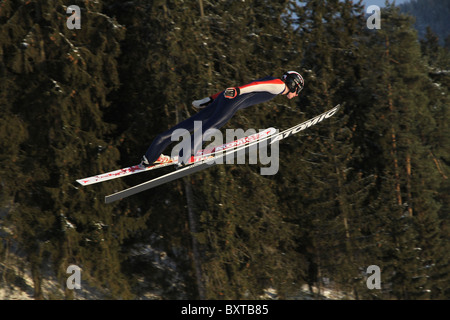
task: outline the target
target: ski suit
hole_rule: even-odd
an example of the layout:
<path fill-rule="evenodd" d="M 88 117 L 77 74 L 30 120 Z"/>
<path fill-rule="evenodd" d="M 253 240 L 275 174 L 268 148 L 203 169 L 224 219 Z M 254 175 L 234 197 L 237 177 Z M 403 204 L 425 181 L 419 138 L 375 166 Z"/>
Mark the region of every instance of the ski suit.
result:
<path fill-rule="evenodd" d="M 202 141 L 194 141 L 194 135 L 191 135 L 191 154 L 194 154 L 201 149 L 203 141 L 208 141 L 209 137 L 204 134 L 209 129 L 219 129 L 229 121 L 238 110 L 243 109 L 256 104 L 268 101 L 285 91 L 286 87 L 285 83 L 280 79 L 269 76 L 261 79 L 255 80 L 243 86 L 235 87 L 239 89 L 239 95 L 233 98 L 226 98 L 223 90 L 210 97 L 212 102 L 191 117 L 181 122 L 170 129 L 158 135 L 152 142 L 145 155 L 149 162 L 152 163 L 156 161 L 167 146 L 172 142 L 171 137 L 173 132 L 178 129 L 184 129 L 192 133 L 194 130 L 194 121 L 202 121 Z M 180 157 L 184 156 L 180 154 Z"/>

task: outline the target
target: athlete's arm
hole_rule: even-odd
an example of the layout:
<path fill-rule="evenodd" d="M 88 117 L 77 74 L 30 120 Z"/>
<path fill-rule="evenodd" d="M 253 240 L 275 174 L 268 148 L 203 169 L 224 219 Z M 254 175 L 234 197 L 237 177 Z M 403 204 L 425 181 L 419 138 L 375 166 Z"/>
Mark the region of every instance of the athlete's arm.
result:
<path fill-rule="evenodd" d="M 196 100 L 192 103 L 194 107 L 199 108 L 203 108 L 209 104 L 215 99 L 223 92 L 225 97 L 229 99 L 233 99 L 239 95 L 244 94 L 255 92 L 268 92 L 272 94 L 276 95 L 280 94 L 284 92 L 286 88 L 285 83 L 280 79 L 273 79 L 269 80 L 265 80 L 255 81 L 245 85 L 237 87 L 230 87 L 223 91 L 217 93 L 209 97 L 200 100 Z"/>
<path fill-rule="evenodd" d="M 244 94 L 255 92 L 268 92 L 275 95 L 283 93 L 286 87 L 284 82 L 280 79 L 273 79 L 267 80 L 255 81 L 243 86 L 226 88 L 225 93 L 225 97 L 230 99 L 234 98 L 239 95 Z"/>
<path fill-rule="evenodd" d="M 246 85 L 242 86 L 239 87 L 240 93 L 240 94 L 244 94 L 254 92 L 268 92 L 272 94 L 281 94 L 285 89 L 285 83 L 280 79 L 274 79 L 272 80 L 268 80 L 258 81 L 252 82 Z"/>
<path fill-rule="evenodd" d="M 192 104 L 195 108 L 199 108 L 200 109 L 205 107 L 208 105 L 217 98 L 217 96 L 222 92 L 219 92 L 215 94 L 209 97 L 208 97 L 198 100 L 193 101 Z"/>

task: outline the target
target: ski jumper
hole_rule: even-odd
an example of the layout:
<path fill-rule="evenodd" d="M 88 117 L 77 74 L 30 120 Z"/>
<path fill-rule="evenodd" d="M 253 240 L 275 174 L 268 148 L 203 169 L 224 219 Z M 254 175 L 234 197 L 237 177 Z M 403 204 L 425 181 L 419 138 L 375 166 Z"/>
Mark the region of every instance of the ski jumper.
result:
<path fill-rule="evenodd" d="M 191 135 L 191 154 L 195 154 L 202 147 L 203 141 L 208 141 L 209 137 L 204 134 L 209 129 L 219 129 L 229 121 L 238 110 L 246 108 L 256 104 L 268 101 L 285 91 L 286 87 L 285 83 L 281 79 L 268 76 L 264 78 L 253 81 L 248 84 L 238 87 L 239 95 L 233 98 L 226 98 L 223 91 L 218 93 L 210 97 L 213 101 L 203 109 L 191 117 L 185 120 L 168 130 L 158 135 L 152 142 L 145 155 L 149 163 L 155 162 L 167 146 L 172 142 L 171 137 L 173 132 L 178 129 L 184 129 L 192 133 L 194 130 L 194 121 L 202 121 L 202 141 L 194 141 L 194 135 Z"/>

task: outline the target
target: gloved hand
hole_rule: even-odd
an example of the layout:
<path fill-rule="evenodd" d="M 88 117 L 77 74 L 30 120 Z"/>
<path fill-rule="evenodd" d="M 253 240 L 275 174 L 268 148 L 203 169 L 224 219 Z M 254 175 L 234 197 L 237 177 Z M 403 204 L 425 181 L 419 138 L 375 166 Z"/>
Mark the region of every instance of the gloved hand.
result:
<path fill-rule="evenodd" d="M 205 107 L 214 100 L 210 97 L 207 97 L 202 99 L 193 101 L 192 104 L 195 108 L 199 108 L 200 109 Z"/>
<path fill-rule="evenodd" d="M 225 98 L 232 99 L 239 95 L 240 93 L 240 89 L 237 87 L 230 87 L 225 90 L 224 93 Z"/>

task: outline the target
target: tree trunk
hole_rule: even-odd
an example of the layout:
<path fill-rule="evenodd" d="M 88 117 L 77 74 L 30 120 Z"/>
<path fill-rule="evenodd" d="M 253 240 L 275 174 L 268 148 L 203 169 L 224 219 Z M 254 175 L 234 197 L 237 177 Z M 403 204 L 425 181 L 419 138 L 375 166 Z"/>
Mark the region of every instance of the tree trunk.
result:
<path fill-rule="evenodd" d="M 188 218 L 190 230 L 192 242 L 192 246 L 194 261 L 193 260 L 195 270 L 199 299 L 204 300 L 205 298 L 205 290 L 202 273 L 201 262 L 198 246 L 197 240 L 195 236 L 198 230 L 194 211 L 194 200 L 193 196 L 192 187 L 190 183 L 190 180 L 187 176 L 183 181 L 185 188 L 186 198 L 187 200 Z"/>
<path fill-rule="evenodd" d="M 391 154 L 394 164 L 395 189 L 397 200 L 397 205 L 402 205 L 403 201 L 402 200 L 400 182 L 400 178 L 398 162 L 397 149 L 397 141 L 395 128 L 392 125 L 391 130 L 391 139 L 392 145 Z M 392 95 L 392 87 L 390 83 L 388 85 L 388 101 L 389 111 L 392 113 L 394 110 Z M 390 54 L 389 49 L 389 39 L 387 35 L 385 40 L 386 50 L 386 57 L 388 60 L 390 59 L 389 54 Z"/>
<path fill-rule="evenodd" d="M 191 237 L 193 256 L 193 262 L 196 276 L 197 288 L 199 299 L 204 300 L 205 298 L 205 290 L 202 273 L 201 262 L 198 246 L 198 243 L 195 235 L 198 231 L 195 216 L 195 206 L 192 188 L 189 177 L 185 177 L 183 180 L 185 191 L 187 204 L 189 227 Z M 180 122 L 179 109 L 177 107 L 176 114 L 176 122 L 179 123 Z M 187 116 L 190 116 L 189 111 Z"/>

